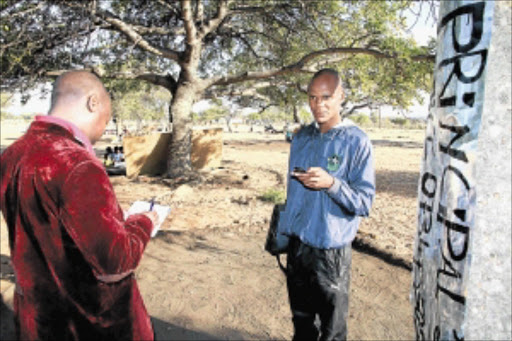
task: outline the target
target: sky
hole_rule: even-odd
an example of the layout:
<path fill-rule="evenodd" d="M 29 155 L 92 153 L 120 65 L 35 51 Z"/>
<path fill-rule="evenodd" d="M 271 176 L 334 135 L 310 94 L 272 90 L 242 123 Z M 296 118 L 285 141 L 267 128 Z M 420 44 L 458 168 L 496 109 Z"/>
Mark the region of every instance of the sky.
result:
<path fill-rule="evenodd" d="M 420 2 L 416 2 L 412 10 L 418 11 L 420 10 L 420 6 L 422 6 L 419 19 L 415 14 L 410 11 L 406 13 L 407 20 L 407 24 L 411 27 L 410 34 L 412 35 L 419 45 L 427 45 L 430 38 L 436 38 L 436 23 L 432 14 L 428 14 L 427 4 L 420 5 Z M 435 13 L 437 16 L 437 8 Z"/>
<path fill-rule="evenodd" d="M 432 15 L 428 15 L 428 11 L 424 3 L 419 19 L 411 12 L 406 12 L 407 24 L 411 27 L 410 34 L 420 45 L 426 45 L 429 39 L 436 36 L 436 26 Z M 44 114 L 48 112 L 49 108 L 50 96 L 41 97 L 41 87 L 30 92 L 31 96 L 30 100 L 24 106 L 20 102 L 21 95 L 15 94 L 13 100 L 13 104 L 7 111 L 17 115 L 26 114 L 42 113 Z M 428 106 L 427 106 L 429 94 L 425 94 L 424 105 L 417 104 L 410 107 L 407 113 L 407 117 L 427 117 L 428 113 Z M 207 109 L 209 105 L 208 102 L 203 100 L 196 103 L 193 108 L 194 111 L 201 111 Z M 382 107 L 383 114 L 387 116 L 393 116 L 397 114 L 391 107 Z M 413 10 L 417 12 L 420 8 L 420 3 L 418 2 Z M 50 84 L 42 85 L 50 89 Z"/>
<path fill-rule="evenodd" d="M 48 89 L 51 84 L 45 84 L 29 92 L 30 96 L 30 100 L 24 105 L 20 103 L 21 95 L 19 94 L 15 94 L 12 101 L 13 105 L 6 110 L 14 114 L 18 115 L 38 113 L 47 113 L 49 109 L 50 100 L 50 96 L 48 93 L 45 98 L 41 90 L 45 85 Z"/>

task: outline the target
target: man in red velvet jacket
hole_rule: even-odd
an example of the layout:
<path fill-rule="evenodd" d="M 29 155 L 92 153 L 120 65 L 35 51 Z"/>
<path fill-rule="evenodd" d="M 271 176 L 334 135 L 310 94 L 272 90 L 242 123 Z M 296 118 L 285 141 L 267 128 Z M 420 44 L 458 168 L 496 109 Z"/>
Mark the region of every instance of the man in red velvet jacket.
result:
<path fill-rule="evenodd" d="M 51 107 L 48 116 L 38 116 L 25 134 L 1 155 L 1 178 L 0 187 L 1 209 L 8 226 L 11 259 L 16 277 L 16 289 L 14 298 L 15 320 L 18 339 L 54 340 L 75 339 L 89 340 L 154 339 L 150 318 L 145 308 L 133 273 L 140 260 L 157 217 L 154 212 L 134 215 L 125 220 L 106 172 L 94 154 L 92 146 L 101 136 L 111 116 L 111 102 L 107 92 L 97 77 L 85 71 L 73 71 L 61 75 L 54 84 Z"/>

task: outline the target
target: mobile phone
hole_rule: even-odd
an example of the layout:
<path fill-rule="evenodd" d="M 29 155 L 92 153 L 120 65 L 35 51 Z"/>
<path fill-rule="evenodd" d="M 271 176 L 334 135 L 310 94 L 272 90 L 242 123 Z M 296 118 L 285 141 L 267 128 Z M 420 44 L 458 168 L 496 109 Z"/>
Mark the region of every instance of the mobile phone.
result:
<path fill-rule="evenodd" d="M 306 170 L 300 167 L 294 167 L 293 172 L 294 173 L 306 173 Z"/>

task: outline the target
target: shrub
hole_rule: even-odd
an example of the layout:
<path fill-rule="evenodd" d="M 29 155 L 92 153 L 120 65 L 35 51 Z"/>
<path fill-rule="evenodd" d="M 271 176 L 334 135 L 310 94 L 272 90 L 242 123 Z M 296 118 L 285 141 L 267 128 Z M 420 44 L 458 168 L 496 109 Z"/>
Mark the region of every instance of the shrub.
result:
<path fill-rule="evenodd" d="M 281 189 L 269 188 L 259 196 L 259 199 L 266 202 L 270 202 L 274 204 L 282 204 L 284 203 L 286 198 L 285 191 Z"/>
<path fill-rule="evenodd" d="M 392 123 L 401 127 L 407 126 L 409 122 L 410 121 L 406 118 L 394 118 L 390 120 Z"/>
<path fill-rule="evenodd" d="M 361 114 L 357 115 L 353 115 L 348 118 L 350 119 L 360 126 L 367 126 L 371 124 L 371 118 L 366 115 Z"/>

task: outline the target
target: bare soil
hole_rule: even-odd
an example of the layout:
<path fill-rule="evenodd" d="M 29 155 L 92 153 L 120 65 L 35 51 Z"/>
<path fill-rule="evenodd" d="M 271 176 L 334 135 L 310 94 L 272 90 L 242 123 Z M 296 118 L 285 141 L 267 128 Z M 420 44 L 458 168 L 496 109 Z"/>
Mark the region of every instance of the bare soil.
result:
<path fill-rule="evenodd" d="M 176 339 L 198 340 L 209 339 L 290 339 L 293 331 L 288 303 L 285 278 L 273 258 L 262 249 L 273 204 L 261 200 L 260 195 L 271 188 L 285 189 L 289 146 L 282 135 L 254 133 L 225 134 L 222 167 L 202 174 L 200 180 L 190 182 L 144 177 L 130 180 L 123 176 L 111 177 L 120 205 L 126 210 L 133 201 L 158 196 L 159 201 L 172 207 L 171 215 L 162 226 L 162 231 L 149 243 L 136 274 L 147 309 L 153 319 L 157 336 L 159 340 Z M 416 190 L 422 150 L 423 131 L 405 130 L 376 130 L 367 130 L 373 142 L 377 175 L 377 195 L 370 218 L 364 219 L 354 245 L 349 318 L 349 339 L 382 340 L 409 340 L 414 338 L 412 311 L 409 301 L 411 278 L 410 267 L 416 224 Z M 12 338 L 12 270 L 9 265 L 9 254 L 5 222 L 1 219 L 1 289 L 2 297 L 0 339 Z M 2 147 L 8 144 L 2 137 Z M 104 141 L 97 148 L 103 147 L 108 141 Z"/>

